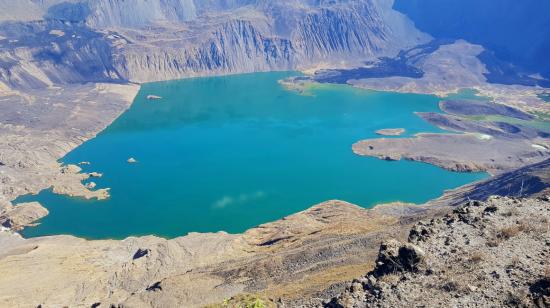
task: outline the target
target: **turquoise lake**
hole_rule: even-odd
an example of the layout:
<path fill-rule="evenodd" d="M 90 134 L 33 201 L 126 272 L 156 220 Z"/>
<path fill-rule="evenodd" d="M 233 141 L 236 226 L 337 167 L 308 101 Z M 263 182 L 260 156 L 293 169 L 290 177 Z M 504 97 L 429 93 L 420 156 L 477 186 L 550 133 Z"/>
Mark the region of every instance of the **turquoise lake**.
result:
<path fill-rule="evenodd" d="M 436 96 L 373 92 L 340 85 L 316 86 L 304 94 L 285 89 L 278 81 L 295 73 L 260 73 L 221 77 L 189 79 L 143 85 L 131 108 L 104 131 L 63 158 L 64 163 L 92 162 L 82 167 L 86 172 L 96 171 L 104 174 L 103 178 L 93 179 L 98 188 L 111 188 L 111 198 L 104 201 L 87 200 L 56 195 L 47 190 L 36 196 L 23 196 L 17 202 L 40 200 L 51 212 L 37 227 L 25 229 L 24 235 L 29 237 L 56 234 L 71 234 L 88 238 L 122 238 L 133 235 L 153 234 L 171 238 L 191 232 L 212 232 L 221 230 L 236 234 L 259 224 L 278 219 L 329 199 L 341 199 L 367 208 L 379 203 L 397 201 L 421 203 L 440 196 L 444 191 L 487 177 L 485 173 L 461 173 L 451 172 L 426 164 L 407 161 L 391 162 L 354 155 L 351 145 L 362 139 L 377 137 L 374 131 L 384 128 L 406 128 L 406 137 L 419 132 L 441 132 L 418 117 L 414 111 L 439 111 Z M 162 96 L 161 100 L 146 100 L 149 94 Z M 128 157 L 134 157 L 139 163 L 127 164 Z"/>

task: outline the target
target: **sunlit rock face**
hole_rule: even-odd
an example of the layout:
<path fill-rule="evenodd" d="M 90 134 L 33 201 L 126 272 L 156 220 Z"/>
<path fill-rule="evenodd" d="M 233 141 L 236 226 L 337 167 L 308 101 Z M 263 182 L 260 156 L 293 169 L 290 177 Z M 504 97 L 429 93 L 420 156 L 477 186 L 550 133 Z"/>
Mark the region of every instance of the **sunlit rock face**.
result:
<path fill-rule="evenodd" d="M 89 17 L 86 18 L 89 25 L 94 28 L 117 27 L 137 27 L 144 26 L 159 22 L 173 22 L 178 23 L 188 21 L 196 18 L 197 14 L 195 5 L 193 0 L 161 0 L 153 1 L 131 0 L 124 1 L 102 0 L 97 1 L 92 1 L 84 5 L 88 5 L 90 10 Z"/>
<path fill-rule="evenodd" d="M 342 0 L 338 1 L 310 0 L 301 1 L 297 0 L 270 1 L 264 0 L 173 0 L 127 1 L 98 0 L 90 1 L 30 0 L 18 2 L 0 0 L 0 7 L 14 14 L 0 14 L 0 55 L 0 80 L 11 87 L 39 87 L 53 84 L 92 81 L 124 81 L 143 82 L 195 76 L 275 70 L 291 70 L 321 63 L 335 64 L 348 63 L 353 64 L 376 57 L 395 55 L 399 50 L 430 40 L 428 36 L 417 30 L 407 18 L 392 9 L 393 0 Z"/>
<path fill-rule="evenodd" d="M 22 23 L 18 22 L 1 25 L 2 36 L 10 38 L 8 39 L 0 40 L 0 82 L 14 89 L 32 89 L 48 87 L 57 84 L 118 81 L 122 79 L 112 64 L 112 48 L 102 35 L 82 25 L 76 24 L 67 24 L 63 22 L 54 20 L 29 23 Z"/>

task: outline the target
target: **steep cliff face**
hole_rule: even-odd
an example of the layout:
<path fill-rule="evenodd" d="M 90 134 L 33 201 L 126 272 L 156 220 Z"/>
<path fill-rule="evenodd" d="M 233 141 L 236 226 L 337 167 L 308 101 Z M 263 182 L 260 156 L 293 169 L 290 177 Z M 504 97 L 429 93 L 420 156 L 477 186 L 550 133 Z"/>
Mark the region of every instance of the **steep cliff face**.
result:
<path fill-rule="evenodd" d="M 111 47 L 102 35 L 80 25 L 68 25 L 62 22 L 54 21 L 41 21 L 32 23 L 11 23 L 3 26 L 0 34 L 10 38 L 10 40 L 0 40 L 0 81 L 11 88 L 19 89 L 32 88 L 40 88 L 57 84 L 119 81 L 120 77 L 112 65 Z"/>
<path fill-rule="evenodd" d="M 274 37 L 265 37 L 253 22 L 248 20 L 233 19 L 225 22 L 208 34 L 198 43 L 190 41 L 186 44 L 161 48 L 138 44 L 126 46 L 116 58 L 115 63 L 118 72 L 131 81 L 141 82 L 153 80 L 171 79 L 189 76 L 273 70 L 288 70 L 294 67 L 294 51 L 291 41 Z"/>
<path fill-rule="evenodd" d="M 390 40 L 391 29 L 389 25 L 385 24 L 380 15 L 372 3 L 363 3 L 356 5 L 334 9 L 328 8 L 322 8 L 318 12 L 307 14 L 303 20 L 299 23 L 292 35 L 293 40 L 304 57 L 311 58 L 319 58 L 329 56 L 335 53 L 339 53 L 353 55 L 373 55 L 380 54 L 386 47 L 392 43 Z"/>
<path fill-rule="evenodd" d="M 427 41 L 428 37 L 415 29 L 403 16 L 391 10 L 392 1 L 373 1 L 369 0 L 332 2 L 288 0 L 276 3 L 264 1 L 259 1 L 253 4 L 242 2 L 230 5 L 240 7 L 228 13 L 218 13 L 215 23 L 211 14 L 199 16 L 194 20 L 184 23 L 180 34 L 169 38 L 161 39 L 163 28 L 141 30 L 139 34 L 124 31 L 123 35 L 129 35 L 131 43 L 126 45 L 115 53 L 117 60 L 115 65 L 121 74 L 130 80 L 139 82 L 202 75 L 273 70 L 287 70 L 311 65 L 319 62 L 360 61 L 376 57 L 396 54 L 401 49 Z M 221 9 L 218 2 L 215 9 Z"/>
<path fill-rule="evenodd" d="M 86 4 L 90 7 L 90 15 L 86 18 L 89 25 L 94 28 L 117 27 L 138 27 L 158 22 L 174 22 L 179 23 L 194 19 L 196 16 L 196 8 L 193 0 L 161 0 L 153 1 L 131 0 L 122 1 L 112 0 L 101 0 L 97 1 L 91 1 Z"/>
<path fill-rule="evenodd" d="M 290 70 L 318 63 L 357 62 L 381 56 L 395 55 L 399 50 L 427 41 L 429 37 L 419 32 L 404 16 L 392 10 L 393 0 L 342 0 L 338 1 L 298 0 L 269 1 L 265 0 L 152 0 L 148 1 L 80 0 L 67 1 L 55 0 L 30 0 L 16 5 L 6 0 L 0 0 L 0 6 L 15 13 L 14 21 L 0 14 L 0 49 L 0 81 L 12 87 L 37 87 L 60 83 L 70 83 L 90 81 L 115 81 L 124 80 L 143 82 L 206 75 L 276 70 Z M 18 16 L 25 6 L 33 13 L 31 19 Z"/>

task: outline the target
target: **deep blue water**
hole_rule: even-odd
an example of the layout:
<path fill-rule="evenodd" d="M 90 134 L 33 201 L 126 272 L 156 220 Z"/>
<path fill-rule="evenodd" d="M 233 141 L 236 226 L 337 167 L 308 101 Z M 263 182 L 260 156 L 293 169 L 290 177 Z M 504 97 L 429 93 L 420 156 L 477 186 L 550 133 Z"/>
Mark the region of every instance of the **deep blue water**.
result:
<path fill-rule="evenodd" d="M 68 154 L 62 161 L 66 163 L 91 162 L 84 170 L 103 172 L 104 176 L 96 181 L 99 188 L 110 187 L 112 197 L 105 201 L 89 201 L 57 195 L 45 190 L 37 196 L 24 196 L 17 201 L 39 200 L 49 209 L 50 213 L 38 227 L 25 229 L 24 236 L 70 234 L 91 238 L 121 238 L 132 235 L 156 234 L 167 237 L 175 237 L 193 231 L 205 232 L 216 231 L 241 232 L 256 225 L 277 219 L 330 199 L 341 199 L 366 207 L 382 202 L 403 201 L 420 203 L 439 196 L 443 191 L 483 178 L 487 175 L 450 172 L 427 164 L 406 161 L 390 162 L 355 155 L 351 149 L 353 143 L 362 139 L 374 137 L 376 129 L 401 127 L 407 129 L 405 136 L 427 131 L 441 131 L 415 116 L 414 111 L 438 111 L 438 99 L 432 96 L 365 91 L 342 85 L 324 85 L 311 89 L 304 95 L 284 89 L 277 81 L 292 73 L 261 73 L 145 84 L 130 109 L 99 135 Z M 163 96 L 161 100 L 146 100 L 148 94 Z M 135 157 L 139 163 L 127 164 L 128 157 Z"/>

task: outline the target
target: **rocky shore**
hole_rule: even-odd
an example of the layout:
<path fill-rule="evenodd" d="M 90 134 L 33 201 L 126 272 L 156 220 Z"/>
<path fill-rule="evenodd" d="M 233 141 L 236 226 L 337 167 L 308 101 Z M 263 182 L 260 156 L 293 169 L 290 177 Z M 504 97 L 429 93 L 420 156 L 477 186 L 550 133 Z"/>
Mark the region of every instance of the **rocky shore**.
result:
<path fill-rule="evenodd" d="M 8 230 L 19 231 L 26 227 L 34 226 L 34 222 L 48 215 L 49 213 L 47 209 L 37 202 L 23 203 L 14 206 L 7 202 L 0 206 L 0 226 Z"/>
<path fill-rule="evenodd" d="M 488 83 L 486 76 L 488 69 L 478 56 L 484 51 L 484 47 L 461 40 L 453 42 L 434 42 L 403 51 L 395 58 L 369 63 L 364 67 L 319 70 L 307 77 L 288 78 L 284 84 L 294 84 L 287 87 L 301 92 L 316 83 L 342 83 L 370 90 L 437 95 L 443 99 L 439 106 L 444 113 L 417 113 L 420 118 L 450 133 L 422 133 L 409 138 L 384 138 L 361 140 L 353 145 L 353 150 L 357 155 L 371 156 L 387 160 L 405 159 L 429 163 L 453 171 L 484 171 L 494 175 L 548 159 L 550 155 L 550 129 L 547 124 L 550 107 L 540 96 L 546 90 L 532 86 L 506 85 Z M 454 98 L 462 89 L 473 89 L 477 94 L 467 99 Z M 389 131 L 383 130 L 383 135 Z"/>
<path fill-rule="evenodd" d="M 11 202 L 19 196 L 27 194 L 35 194 L 42 190 L 50 187 L 56 193 L 79 197 L 103 199 L 109 196 L 107 188 L 92 190 L 81 181 L 100 174 L 96 172 L 89 173 L 81 173 L 81 168 L 75 165 L 63 166 L 58 160 L 77 146 L 94 137 L 130 106 L 139 89 L 138 85 L 102 84 L 89 83 L 82 85 L 67 85 L 62 88 L 36 89 L 27 89 L 23 92 L 12 90 L 0 92 L 0 107 L 4 112 L 0 113 L 0 212 L 6 221 L 14 218 L 16 212 L 9 210 L 12 206 Z M 47 212 L 43 208 L 40 215 L 27 216 L 41 218 Z M 32 211 L 36 212 L 36 205 Z"/>

